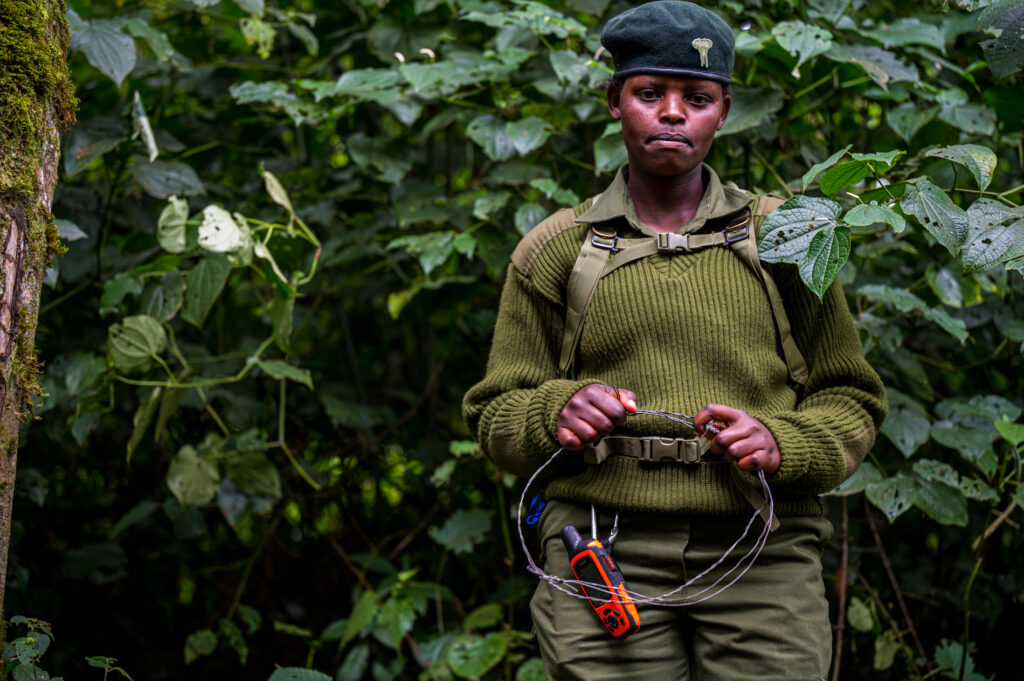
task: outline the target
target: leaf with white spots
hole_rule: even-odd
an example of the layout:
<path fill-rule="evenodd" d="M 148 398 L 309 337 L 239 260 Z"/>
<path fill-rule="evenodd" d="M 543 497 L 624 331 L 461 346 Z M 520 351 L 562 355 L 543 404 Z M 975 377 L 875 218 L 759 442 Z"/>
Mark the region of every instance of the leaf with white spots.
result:
<path fill-rule="evenodd" d="M 920 178 L 915 181 L 907 184 L 905 193 L 900 205 L 902 211 L 906 214 L 915 216 L 928 231 L 953 255 L 958 255 L 968 234 L 968 217 L 965 211 L 954 204 L 947 194 L 927 178 Z"/>
<path fill-rule="evenodd" d="M 996 154 L 989 148 L 974 144 L 962 144 L 930 149 L 926 152 L 927 156 L 939 157 L 964 166 L 969 170 L 974 177 L 980 190 L 984 191 L 988 187 L 997 164 Z"/>

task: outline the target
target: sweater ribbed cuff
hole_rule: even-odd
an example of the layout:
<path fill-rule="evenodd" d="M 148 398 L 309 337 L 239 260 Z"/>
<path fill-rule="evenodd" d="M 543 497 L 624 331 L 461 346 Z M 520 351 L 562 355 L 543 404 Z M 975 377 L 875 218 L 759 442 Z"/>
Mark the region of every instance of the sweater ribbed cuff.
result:
<path fill-rule="evenodd" d="M 842 480 L 843 465 L 841 449 L 832 434 L 820 425 L 819 421 L 807 414 L 795 412 L 784 412 L 762 420 L 775 439 L 781 455 L 781 466 L 775 474 L 769 477 L 770 482 L 781 485 L 794 485 L 813 494 L 821 494 L 837 486 Z"/>
<path fill-rule="evenodd" d="M 557 421 L 562 411 L 568 402 L 577 392 L 590 385 L 601 385 L 601 381 L 591 380 L 573 380 L 563 379 L 547 381 L 540 389 L 540 398 L 537 403 L 544 409 L 543 423 L 554 446 L 552 451 L 559 447 L 557 436 Z"/>

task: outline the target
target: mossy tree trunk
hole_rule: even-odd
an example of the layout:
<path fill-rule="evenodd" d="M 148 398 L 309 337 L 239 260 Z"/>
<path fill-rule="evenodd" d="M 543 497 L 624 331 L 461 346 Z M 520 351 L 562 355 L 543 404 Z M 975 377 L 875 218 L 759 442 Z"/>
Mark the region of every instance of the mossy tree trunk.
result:
<path fill-rule="evenodd" d="M 31 401 L 39 394 L 38 367 L 34 345 L 41 284 L 46 267 L 59 242 L 50 209 L 57 180 L 61 135 L 73 120 L 74 101 L 66 59 L 69 37 L 64 0 L 0 0 L 0 261 L 3 265 L 0 274 L 0 638 L 3 634 L 3 604 L 15 482 L 19 425 L 30 413 Z"/>

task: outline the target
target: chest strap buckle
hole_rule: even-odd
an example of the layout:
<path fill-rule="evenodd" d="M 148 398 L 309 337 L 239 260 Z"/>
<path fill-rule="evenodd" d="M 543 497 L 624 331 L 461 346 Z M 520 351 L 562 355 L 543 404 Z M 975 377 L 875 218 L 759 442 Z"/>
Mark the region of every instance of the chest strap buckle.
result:
<path fill-rule="evenodd" d="M 680 234 L 672 232 L 673 233 L 658 233 L 656 236 L 658 250 L 689 251 L 689 234 Z"/>

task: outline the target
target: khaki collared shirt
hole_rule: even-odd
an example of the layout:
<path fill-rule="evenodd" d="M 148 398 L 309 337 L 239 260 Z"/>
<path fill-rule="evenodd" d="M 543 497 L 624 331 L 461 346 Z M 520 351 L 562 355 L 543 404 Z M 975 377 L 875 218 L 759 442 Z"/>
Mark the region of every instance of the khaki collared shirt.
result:
<path fill-rule="evenodd" d="M 744 209 L 752 202 L 752 198 L 745 192 L 735 187 L 722 184 L 718 176 L 710 166 L 702 164 L 705 180 L 705 190 L 694 218 L 680 225 L 676 232 L 680 234 L 700 232 L 708 221 L 726 218 Z M 611 185 L 601 194 L 595 197 L 593 204 L 577 218 L 577 222 L 595 225 L 619 219 L 625 219 L 632 228 L 648 236 L 657 236 L 655 232 L 638 218 L 635 205 L 627 185 L 628 165 L 620 167 Z"/>

